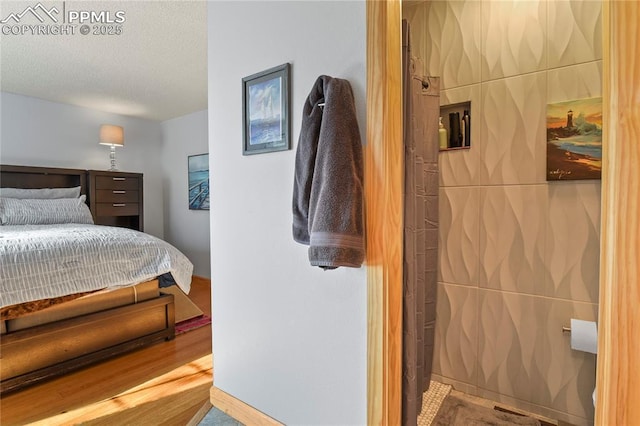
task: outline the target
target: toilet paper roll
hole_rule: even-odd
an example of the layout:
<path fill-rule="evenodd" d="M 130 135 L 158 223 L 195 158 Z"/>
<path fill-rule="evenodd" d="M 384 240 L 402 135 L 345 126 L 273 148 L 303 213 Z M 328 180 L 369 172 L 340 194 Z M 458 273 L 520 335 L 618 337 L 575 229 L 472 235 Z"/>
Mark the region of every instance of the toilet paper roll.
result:
<path fill-rule="evenodd" d="M 574 319 L 571 319 L 571 349 L 596 354 L 597 352 L 597 327 L 595 322 L 591 321 L 586 321 Z"/>

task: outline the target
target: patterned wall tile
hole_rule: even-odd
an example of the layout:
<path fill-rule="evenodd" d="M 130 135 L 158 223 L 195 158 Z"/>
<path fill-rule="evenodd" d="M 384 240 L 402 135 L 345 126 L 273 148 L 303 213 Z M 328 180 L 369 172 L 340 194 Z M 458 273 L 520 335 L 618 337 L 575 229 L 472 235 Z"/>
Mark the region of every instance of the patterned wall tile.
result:
<path fill-rule="evenodd" d="M 545 288 L 544 259 L 545 238 L 547 219 L 547 185 L 526 185 L 524 186 L 498 186 L 482 188 L 480 196 L 480 262 L 479 285 L 483 287 L 521 293 L 544 295 Z"/>
<path fill-rule="evenodd" d="M 600 212 L 601 199 L 600 194 L 601 181 L 575 182 L 570 182 L 549 184 L 549 220 L 546 241 L 546 256 L 547 284 L 546 295 L 551 297 L 598 303 L 599 272 Z"/>
<path fill-rule="evenodd" d="M 427 72 L 431 75 L 441 76 L 442 88 L 446 89 L 480 82 L 480 26 L 481 22 L 480 1 L 428 1 L 427 5 L 426 48 L 426 60 Z"/>
<path fill-rule="evenodd" d="M 549 68 L 553 68 L 601 59 L 602 55 L 602 1 L 571 0 L 569 1 L 553 1 L 548 3 L 548 54 Z"/>
<path fill-rule="evenodd" d="M 602 61 L 596 61 L 578 65 L 559 68 L 548 71 L 548 83 L 547 102 L 552 103 L 602 96 Z"/>
<path fill-rule="evenodd" d="M 458 88 L 442 90 L 440 94 L 440 105 L 448 105 L 462 102 L 471 101 L 471 107 L 470 113 L 471 121 L 471 149 L 444 151 L 440 152 L 439 156 L 440 186 L 462 186 L 477 185 L 478 181 L 477 176 L 479 167 L 480 155 L 480 126 L 483 122 L 479 118 L 481 113 L 480 102 L 481 86 L 478 84 Z M 443 123 L 448 118 L 443 117 Z"/>
<path fill-rule="evenodd" d="M 544 365 L 545 357 L 542 348 L 545 343 L 545 329 L 543 323 L 546 317 L 544 298 L 518 294 L 479 289 L 478 374 L 478 387 L 493 392 L 536 403 L 540 402 L 542 393 L 546 390 Z"/>
<path fill-rule="evenodd" d="M 481 153 L 479 178 L 482 184 L 525 184 L 546 182 L 546 129 L 546 73 L 535 73 L 482 84 L 481 116 L 475 120 L 476 125 L 482 120 L 480 145 Z"/>
<path fill-rule="evenodd" d="M 488 0 L 483 0 L 481 4 L 482 14 L 482 50 L 481 73 L 483 81 L 532 72 L 545 69 L 547 64 L 546 55 L 547 2 L 543 0 L 504 0 L 500 1 Z"/>
<path fill-rule="evenodd" d="M 441 383 L 452 385 L 455 390 L 465 393 L 469 395 L 478 395 L 478 388 L 474 385 L 463 382 L 438 374 L 432 372 L 431 380 L 437 381 Z"/>
<path fill-rule="evenodd" d="M 590 404 L 595 365 L 591 355 L 570 351 L 567 336 L 560 331 L 571 316 L 583 319 L 595 319 L 597 295 L 599 236 L 599 182 L 546 183 L 546 103 L 600 96 L 602 91 L 601 3 L 588 0 L 547 1 L 543 0 L 474 0 L 450 1 L 436 0 L 429 2 L 409 2 L 408 16 L 413 23 L 413 52 L 421 52 L 428 73 L 442 76 L 441 105 L 472 100 L 473 145 L 470 150 L 439 153 L 440 188 L 439 273 L 434 373 L 470 392 L 506 401 L 537 413 L 577 424 L 593 422 L 593 408 Z"/>
<path fill-rule="evenodd" d="M 435 333 L 433 373 L 472 385 L 476 385 L 477 369 L 477 347 L 478 329 L 477 312 L 478 304 L 478 289 L 461 286 L 438 283 L 436 314 L 436 329 Z"/>
<path fill-rule="evenodd" d="M 411 55 L 420 59 L 421 69 L 417 70 L 418 75 L 422 75 L 426 74 L 424 68 L 426 53 L 427 35 L 426 12 L 427 4 L 423 1 L 404 3 L 403 1 L 402 8 L 402 17 L 408 21 L 410 30 L 410 35 Z"/>
<path fill-rule="evenodd" d="M 440 224 L 439 228 L 438 265 L 438 281 L 466 285 L 477 285 L 478 275 L 479 189 L 468 187 L 457 187 L 455 188 L 441 188 L 439 194 L 439 212 Z"/>
<path fill-rule="evenodd" d="M 544 310 L 548 312 L 544 333 L 547 341 L 545 345 L 545 379 L 546 389 L 542 394 L 545 398 L 539 403 L 567 414 L 584 418 L 592 424 L 594 413 L 592 393 L 595 388 L 596 362 L 596 355 L 571 349 L 571 334 L 561 332 L 563 326 L 570 326 L 570 318 L 596 322 L 598 308 L 596 304 L 583 303 L 553 299 L 544 299 L 547 306 Z"/>

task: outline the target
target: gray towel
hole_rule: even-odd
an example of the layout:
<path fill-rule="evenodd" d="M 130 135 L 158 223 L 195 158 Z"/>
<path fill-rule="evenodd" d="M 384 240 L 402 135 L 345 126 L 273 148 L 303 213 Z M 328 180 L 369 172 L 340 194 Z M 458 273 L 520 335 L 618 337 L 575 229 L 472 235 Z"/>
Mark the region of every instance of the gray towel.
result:
<path fill-rule="evenodd" d="M 297 148 L 293 197 L 293 236 L 295 241 L 309 245 L 309 258 L 311 265 L 331 269 L 341 266 L 360 267 L 364 258 L 363 189 L 363 160 L 361 140 L 356 115 L 353 93 L 349 81 L 321 75 L 316 81 L 304 105 L 301 131 Z"/>

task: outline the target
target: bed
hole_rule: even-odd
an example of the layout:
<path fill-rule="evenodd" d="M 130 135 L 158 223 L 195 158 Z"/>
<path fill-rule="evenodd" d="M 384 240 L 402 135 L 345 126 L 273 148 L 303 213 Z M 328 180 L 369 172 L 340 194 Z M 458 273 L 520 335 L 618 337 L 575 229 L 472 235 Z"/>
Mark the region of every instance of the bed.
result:
<path fill-rule="evenodd" d="M 130 229 L 94 225 L 86 202 L 87 176 L 86 170 L 0 165 L 0 392 L 5 393 L 159 341 L 173 339 L 175 335 L 174 296 L 160 292 L 159 278 L 169 274 L 184 292 L 188 293 L 193 265 L 178 250 L 162 240 Z"/>

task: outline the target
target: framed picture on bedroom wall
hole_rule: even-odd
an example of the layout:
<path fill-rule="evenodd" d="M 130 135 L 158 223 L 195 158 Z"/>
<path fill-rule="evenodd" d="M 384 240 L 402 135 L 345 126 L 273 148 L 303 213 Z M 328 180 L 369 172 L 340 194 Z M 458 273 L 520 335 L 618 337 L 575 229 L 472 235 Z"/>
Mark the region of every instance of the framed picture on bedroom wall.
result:
<path fill-rule="evenodd" d="M 196 155 L 188 156 L 188 197 L 190 210 L 210 210 L 209 179 L 209 154 L 200 154 Z"/>
<path fill-rule="evenodd" d="M 282 65 L 257 73 L 242 79 L 243 106 L 243 155 L 247 155 L 287 150 L 291 148 L 290 133 L 290 63 Z"/>

